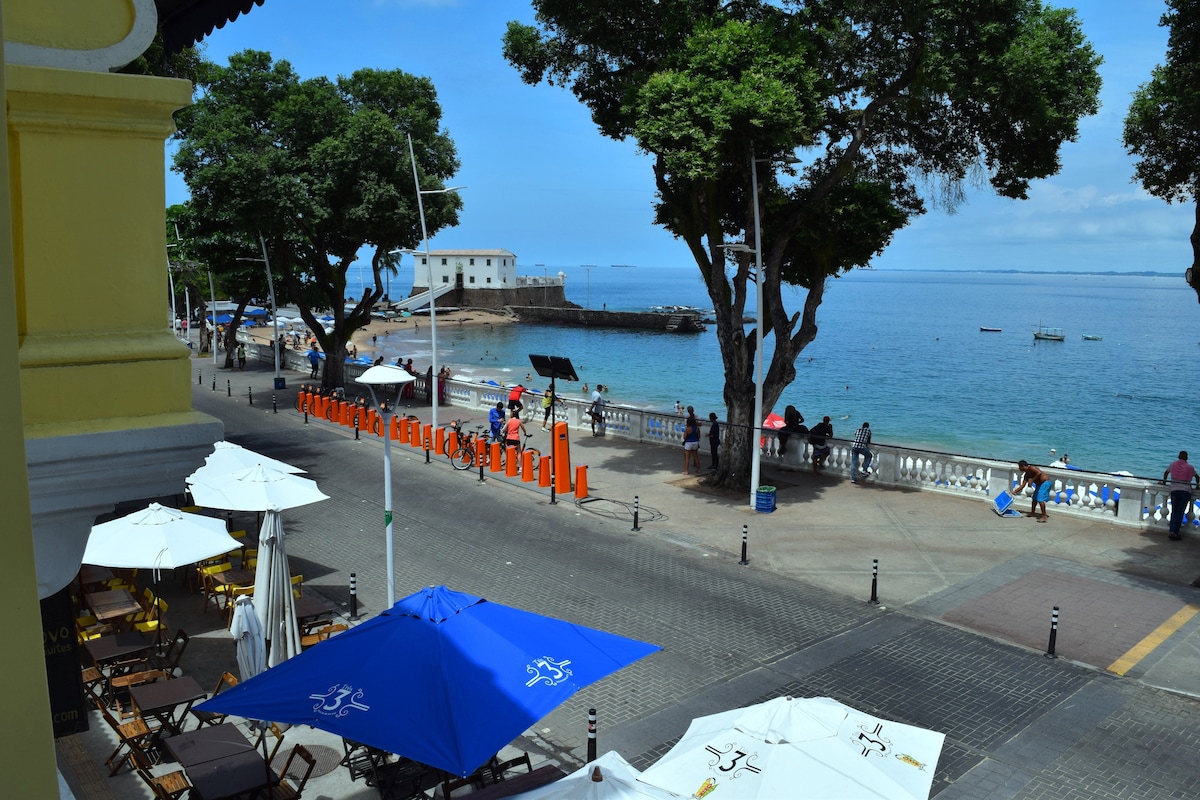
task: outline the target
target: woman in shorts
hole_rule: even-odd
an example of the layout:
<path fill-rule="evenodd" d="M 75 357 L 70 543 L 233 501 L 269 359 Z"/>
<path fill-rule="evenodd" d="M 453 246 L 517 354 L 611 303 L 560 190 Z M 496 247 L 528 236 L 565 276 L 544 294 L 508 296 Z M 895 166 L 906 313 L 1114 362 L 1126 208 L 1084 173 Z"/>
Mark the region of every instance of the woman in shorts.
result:
<path fill-rule="evenodd" d="M 693 463 L 699 473 L 701 469 L 698 454 L 700 435 L 700 428 L 692 406 L 688 406 L 684 430 L 684 442 L 683 440 L 685 464 L 684 475 L 689 474 L 689 465 Z"/>

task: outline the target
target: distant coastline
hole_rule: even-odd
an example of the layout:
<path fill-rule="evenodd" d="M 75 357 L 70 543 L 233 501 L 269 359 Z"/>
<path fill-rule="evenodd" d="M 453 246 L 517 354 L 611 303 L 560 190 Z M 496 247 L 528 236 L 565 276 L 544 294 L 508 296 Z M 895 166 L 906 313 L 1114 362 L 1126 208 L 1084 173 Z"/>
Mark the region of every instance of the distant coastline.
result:
<path fill-rule="evenodd" d="M 1183 277 L 1183 272 L 1129 271 L 1084 271 L 1062 270 L 1029 270 L 1007 269 L 917 269 L 886 268 L 867 270 L 879 272 L 898 272 L 911 273 L 915 272 L 945 274 L 1009 274 L 1032 275 L 1075 275 L 1129 277 Z"/>

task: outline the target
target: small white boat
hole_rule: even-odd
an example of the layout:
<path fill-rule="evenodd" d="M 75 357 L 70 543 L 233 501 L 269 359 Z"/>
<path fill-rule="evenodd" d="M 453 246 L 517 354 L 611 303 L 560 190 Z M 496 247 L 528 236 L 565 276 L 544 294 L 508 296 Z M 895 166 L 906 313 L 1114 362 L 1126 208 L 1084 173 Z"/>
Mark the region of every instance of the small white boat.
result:
<path fill-rule="evenodd" d="M 1098 335 L 1083 334 L 1081 338 L 1085 341 L 1102 341 L 1103 337 Z"/>

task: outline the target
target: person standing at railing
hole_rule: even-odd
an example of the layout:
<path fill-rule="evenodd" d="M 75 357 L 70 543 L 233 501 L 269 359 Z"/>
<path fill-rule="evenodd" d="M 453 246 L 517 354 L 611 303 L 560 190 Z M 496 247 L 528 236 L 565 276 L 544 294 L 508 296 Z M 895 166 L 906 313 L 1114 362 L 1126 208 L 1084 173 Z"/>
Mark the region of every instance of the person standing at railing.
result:
<path fill-rule="evenodd" d="M 711 411 L 709 417 L 710 425 L 708 436 L 711 458 L 710 471 L 715 471 L 719 469 L 720 428 L 717 414 Z"/>
<path fill-rule="evenodd" d="M 1011 492 L 1015 498 L 1028 484 L 1032 489 L 1032 495 L 1031 510 L 1027 516 L 1036 517 L 1038 522 L 1043 523 L 1047 521 L 1046 503 L 1050 498 L 1050 493 L 1052 482 L 1048 475 L 1037 467 L 1029 464 L 1022 459 L 1017 466 L 1022 476 L 1020 484 Z M 1041 511 L 1040 515 L 1036 514 L 1039 504 Z"/>
<path fill-rule="evenodd" d="M 825 466 L 826 461 L 831 452 L 826 438 L 834 436 L 830 416 L 824 416 L 821 423 L 814 426 L 809 432 L 809 443 L 813 446 L 812 457 L 813 470 L 815 474 Z"/>
<path fill-rule="evenodd" d="M 685 422 L 683 443 L 685 463 L 684 475 L 689 475 L 689 465 L 694 464 L 699 473 L 701 469 L 698 453 L 700 433 L 698 420 L 696 419 L 693 406 L 687 406 L 687 417 Z"/>
<path fill-rule="evenodd" d="M 604 388 L 603 384 L 597 384 L 592 394 L 588 413 L 591 419 L 591 429 L 593 437 L 604 435 L 604 411 L 605 401 L 602 395 Z M 597 423 L 601 429 L 597 432 Z"/>
<path fill-rule="evenodd" d="M 851 469 L 851 482 L 856 484 L 858 475 L 868 476 L 873 456 L 868 447 L 871 441 L 871 431 L 868 422 L 864 421 L 859 429 L 855 431 L 852 448 Z M 859 464 L 860 455 L 865 458 L 860 473 Z"/>
<path fill-rule="evenodd" d="M 1177 460 L 1171 463 L 1164 473 L 1163 484 L 1169 481 L 1170 495 L 1170 511 L 1169 538 L 1176 541 L 1181 540 L 1181 528 L 1184 515 L 1192 503 L 1192 488 L 1200 488 L 1200 479 L 1195 468 L 1188 463 L 1188 452 L 1180 451 Z"/>

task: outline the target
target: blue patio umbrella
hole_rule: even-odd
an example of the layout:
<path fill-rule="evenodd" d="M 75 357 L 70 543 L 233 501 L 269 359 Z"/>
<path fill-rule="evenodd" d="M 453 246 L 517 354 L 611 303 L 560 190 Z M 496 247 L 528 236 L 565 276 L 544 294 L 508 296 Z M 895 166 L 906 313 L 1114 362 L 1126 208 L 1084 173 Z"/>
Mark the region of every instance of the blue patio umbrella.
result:
<path fill-rule="evenodd" d="M 582 688 L 660 649 L 654 645 L 499 604 L 441 586 L 426 588 L 400 600 L 377 617 L 329 639 L 196 707 L 202 710 L 315 727 L 462 776 L 470 774 L 520 734 Z"/>
<path fill-rule="evenodd" d="M 232 315 L 226 314 L 216 316 L 215 321 L 218 324 L 226 324 L 230 323 L 233 319 Z M 211 321 L 214 319 L 211 315 L 207 318 Z"/>
<path fill-rule="evenodd" d="M 269 313 L 266 309 L 259 307 L 252 307 L 247 309 L 243 312 L 244 316 L 257 317 L 266 317 Z"/>

